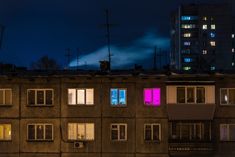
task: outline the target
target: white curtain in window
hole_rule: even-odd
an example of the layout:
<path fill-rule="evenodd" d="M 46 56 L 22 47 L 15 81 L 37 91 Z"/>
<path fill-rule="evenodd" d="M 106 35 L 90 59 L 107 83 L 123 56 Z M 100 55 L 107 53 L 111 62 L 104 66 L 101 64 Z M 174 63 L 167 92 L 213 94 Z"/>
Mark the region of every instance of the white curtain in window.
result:
<path fill-rule="evenodd" d="M 94 103 L 94 89 L 86 89 L 86 104 L 89 105 L 93 105 Z"/>
<path fill-rule="evenodd" d="M 71 140 L 76 140 L 77 138 L 77 124 L 75 123 L 69 123 L 68 126 L 68 139 Z"/>
<path fill-rule="evenodd" d="M 78 89 L 77 92 L 77 104 L 85 104 L 85 90 L 83 89 Z"/>
<path fill-rule="evenodd" d="M 93 140 L 94 138 L 94 124 L 92 123 L 87 123 L 86 126 L 86 139 L 89 140 Z"/>
<path fill-rule="evenodd" d="M 78 134 L 78 139 L 85 139 L 85 124 L 78 124 L 78 133 L 77 136 Z"/>
<path fill-rule="evenodd" d="M 68 89 L 68 104 L 73 105 L 77 104 L 76 103 L 76 89 Z"/>

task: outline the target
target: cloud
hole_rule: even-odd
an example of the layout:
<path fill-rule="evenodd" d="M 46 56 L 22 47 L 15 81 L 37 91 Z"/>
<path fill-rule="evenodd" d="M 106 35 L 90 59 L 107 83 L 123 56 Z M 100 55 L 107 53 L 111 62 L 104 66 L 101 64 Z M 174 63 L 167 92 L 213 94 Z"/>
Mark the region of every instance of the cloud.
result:
<path fill-rule="evenodd" d="M 161 37 L 157 35 L 158 34 L 152 32 L 148 32 L 143 36 L 136 40 L 132 42 L 127 46 L 119 47 L 113 45 L 109 46 L 111 47 L 112 58 L 112 68 L 124 68 L 133 67 L 134 64 L 144 63 L 144 61 L 148 62 L 148 59 L 151 59 L 153 55 L 153 51 L 155 46 L 164 50 L 168 50 L 169 48 L 169 38 Z M 98 67 L 99 65 L 99 61 L 108 59 L 108 51 L 107 46 L 105 46 L 100 48 L 95 51 L 80 57 L 78 66 L 79 65 L 81 67 L 85 65 L 89 67 Z M 77 60 L 75 59 L 68 65 L 71 67 L 76 67 L 77 65 Z"/>

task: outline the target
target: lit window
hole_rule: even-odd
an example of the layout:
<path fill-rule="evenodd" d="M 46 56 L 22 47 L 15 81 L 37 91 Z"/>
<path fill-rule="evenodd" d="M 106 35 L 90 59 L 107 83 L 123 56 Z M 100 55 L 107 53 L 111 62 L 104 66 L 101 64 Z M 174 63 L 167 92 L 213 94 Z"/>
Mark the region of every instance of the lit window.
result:
<path fill-rule="evenodd" d="M 202 54 L 205 54 L 203 55 L 207 54 L 207 50 L 202 50 Z"/>
<path fill-rule="evenodd" d="M 192 67 L 183 67 L 183 70 L 187 71 L 192 69 L 190 68 Z"/>
<path fill-rule="evenodd" d="M 235 52 L 235 49 L 233 48 L 232 47 L 232 52 Z"/>
<path fill-rule="evenodd" d="M 185 49 L 184 51 L 183 49 L 181 53 L 186 54 L 190 54 L 190 49 Z"/>
<path fill-rule="evenodd" d="M 196 16 L 181 16 L 181 20 L 184 21 L 197 20 L 199 18 Z"/>
<path fill-rule="evenodd" d="M 192 58 L 184 58 L 184 62 L 187 63 L 188 63 L 192 62 Z"/>
<path fill-rule="evenodd" d="M 222 88 L 220 91 L 220 101 L 221 105 L 235 105 L 235 88 Z"/>
<path fill-rule="evenodd" d="M 195 87 L 191 86 L 193 87 L 177 87 L 177 103 L 205 103 L 205 88 L 203 87 Z"/>
<path fill-rule="evenodd" d="M 233 39 L 235 36 L 233 33 L 231 36 Z"/>
<path fill-rule="evenodd" d="M 152 124 L 145 124 L 144 127 L 144 137 L 145 141 L 160 141 L 161 139 L 161 128 L 160 124 L 155 124 L 156 123 Z"/>
<path fill-rule="evenodd" d="M 123 89 L 113 88 L 110 90 L 110 94 L 111 104 L 113 106 L 126 106 L 127 102 L 126 100 L 126 96 L 127 94 L 126 89 Z"/>
<path fill-rule="evenodd" d="M 111 130 L 110 128 L 111 132 L 111 140 L 114 141 L 126 141 L 127 139 L 127 124 L 122 124 L 124 123 L 118 124 L 120 123 L 113 123 L 115 124 L 111 124 Z"/>
<path fill-rule="evenodd" d="M 216 47 L 216 42 L 214 41 L 210 41 L 210 45 L 214 47 L 215 45 Z"/>
<path fill-rule="evenodd" d="M 213 71 L 215 70 L 215 66 L 211 66 L 210 68 L 212 72 Z"/>
<path fill-rule="evenodd" d="M 28 134 L 27 138 L 28 140 L 37 141 L 42 141 L 53 140 L 53 125 L 51 124 L 42 124 L 36 123 L 38 124 L 28 124 L 27 127 Z"/>
<path fill-rule="evenodd" d="M 53 89 L 28 89 L 27 91 L 28 105 L 52 105 L 53 101 Z"/>
<path fill-rule="evenodd" d="M 220 141 L 235 141 L 235 124 L 220 124 Z"/>
<path fill-rule="evenodd" d="M 210 35 L 211 38 L 215 38 L 215 33 L 211 32 Z"/>
<path fill-rule="evenodd" d="M 185 33 L 184 32 L 183 37 L 189 38 L 187 37 L 191 37 L 191 33 Z"/>
<path fill-rule="evenodd" d="M 3 105 L 11 105 L 12 103 L 12 90 L 10 89 L 0 89 L 0 106 Z"/>
<path fill-rule="evenodd" d="M 71 140 L 94 140 L 94 136 L 95 130 L 94 123 L 68 123 L 68 139 Z"/>
<path fill-rule="evenodd" d="M 216 29 L 216 28 L 215 24 L 212 24 L 211 27 L 212 30 Z"/>
<path fill-rule="evenodd" d="M 184 46 L 190 46 L 191 44 L 191 42 L 184 42 Z"/>
<path fill-rule="evenodd" d="M 203 20 L 206 21 L 207 21 L 207 17 L 203 17 Z"/>
<path fill-rule="evenodd" d="M 0 124 L 0 141 L 3 140 L 11 140 L 11 124 Z"/>
<path fill-rule="evenodd" d="M 202 29 L 205 30 L 207 29 L 207 25 L 205 23 L 203 26 L 202 24 Z"/>
<path fill-rule="evenodd" d="M 68 89 L 68 104 L 71 105 L 93 105 L 94 103 L 94 89 L 90 88 L 84 89 L 79 89 L 73 88 L 75 89 L 70 88 L 72 89 Z"/>
<path fill-rule="evenodd" d="M 148 105 L 149 106 L 160 106 L 160 88 L 146 88 L 148 89 L 144 89 L 144 104 Z"/>
<path fill-rule="evenodd" d="M 191 29 L 196 28 L 196 25 L 194 24 L 183 24 L 182 23 L 181 28 L 187 29 Z"/>
<path fill-rule="evenodd" d="M 234 62 L 232 62 L 232 66 L 234 66 L 235 64 Z"/>

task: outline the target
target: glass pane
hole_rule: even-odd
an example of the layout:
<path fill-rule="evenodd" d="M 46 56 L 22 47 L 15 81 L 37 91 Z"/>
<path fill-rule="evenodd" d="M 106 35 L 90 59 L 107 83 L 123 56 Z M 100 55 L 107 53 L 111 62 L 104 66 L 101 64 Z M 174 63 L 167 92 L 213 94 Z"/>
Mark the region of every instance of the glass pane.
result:
<path fill-rule="evenodd" d="M 69 123 L 68 126 L 68 139 L 71 140 L 76 140 L 77 138 L 77 124 L 75 123 Z"/>
<path fill-rule="evenodd" d="M 221 104 L 228 104 L 228 99 L 227 90 L 225 89 L 221 89 L 221 94 L 220 98 L 221 100 Z"/>
<path fill-rule="evenodd" d="M 203 87 L 197 87 L 197 103 L 205 103 L 205 88 Z"/>
<path fill-rule="evenodd" d="M 145 140 L 147 140 L 147 141 L 152 139 L 151 136 L 151 125 L 145 125 Z"/>
<path fill-rule="evenodd" d="M 77 104 L 76 103 L 76 89 L 68 89 L 68 104 L 73 105 Z"/>
<path fill-rule="evenodd" d="M 194 103 L 195 102 L 194 97 L 195 99 L 194 94 L 194 88 L 192 87 L 188 87 L 187 90 L 187 103 Z"/>
<path fill-rule="evenodd" d="M 234 105 L 235 103 L 235 89 L 229 89 L 229 104 L 230 104 Z"/>
<path fill-rule="evenodd" d="M 155 106 L 159 106 L 160 104 L 160 88 L 154 88 L 153 91 L 153 105 Z"/>
<path fill-rule="evenodd" d="M 42 125 L 37 125 L 36 128 L 36 138 L 37 140 L 41 140 L 44 139 L 44 126 Z"/>
<path fill-rule="evenodd" d="M 185 103 L 185 88 L 183 87 L 177 87 L 177 103 Z"/>
<path fill-rule="evenodd" d="M 46 126 L 45 131 L 45 139 L 50 140 L 52 140 L 53 139 L 52 134 L 53 134 L 52 125 L 46 125 L 45 128 Z"/>
<path fill-rule="evenodd" d="M 150 89 L 144 89 L 144 104 L 150 105 L 151 103 L 152 105 L 152 90 Z"/>
<path fill-rule="evenodd" d="M 28 139 L 31 140 L 35 140 L 35 126 L 33 125 L 28 125 Z"/>
<path fill-rule="evenodd" d="M 126 90 L 124 89 L 120 89 L 119 92 L 119 104 L 121 105 L 125 105 L 126 103 Z"/>
<path fill-rule="evenodd" d="M 33 90 L 29 90 L 28 93 L 28 104 L 30 105 L 34 105 L 35 103 L 35 91 Z"/>
<path fill-rule="evenodd" d="M 90 123 L 89 123 L 87 124 L 86 125 L 86 139 L 89 140 L 94 140 L 94 124 Z"/>
<path fill-rule="evenodd" d="M 153 125 L 153 140 L 160 140 L 159 136 L 159 132 L 160 130 L 159 125 Z"/>
<path fill-rule="evenodd" d="M 6 124 L 4 129 L 5 139 L 6 140 L 11 140 L 11 125 L 10 124 Z"/>
<path fill-rule="evenodd" d="M 0 126 L 0 140 L 3 140 L 4 138 L 4 128 L 2 124 Z"/>
<path fill-rule="evenodd" d="M 113 105 L 117 105 L 118 103 L 118 89 L 111 89 L 111 98 L 110 96 L 111 100 L 111 104 Z"/>
<path fill-rule="evenodd" d="M 46 104 L 48 105 L 52 105 L 53 99 L 53 91 L 51 90 L 46 90 Z"/>
<path fill-rule="evenodd" d="M 0 104 L 5 104 L 4 99 L 4 90 L 0 90 Z"/>
<path fill-rule="evenodd" d="M 37 104 L 44 104 L 44 91 L 37 91 Z"/>
<path fill-rule="evenodd" d="M 181 139 L 188 140 L 190 139 L 190 125 L 186 124 L 182 124 L 181 127 Z"/>
<path fill-rule="evenodd" d="M 201 124 L 195 124 L 193 129 L 194 129 L 193 133 L 194 132 L 193 138 L 197 140 L 200 140 L 201 138 Z"/>
<path fill-rule="evenodd" d="M 120 125 L 120 140 L 125 140 L 126 138 L 126 126 L 124 125 Z"/>
<path fill-rule="evenodd" d="M 114 129 L 112 129 L 111 132 L 111 139 L 114 140 L 118 140 L 118 130 Z"/>
<path fill-rule="evenodd" d="M 229 125 L 229 129 L 230 141 L 235 141 L 235 125 Z"/>
<path fill-rule="evenodd" d="M 12 104 L 12 90 L 6 90 L 5 93 L 5 103 L 8 104 Z"/>
<path fill-rule="evenodd" d="M 85 139 L 85 124 L 78 124 L 78 136 L 77 134 L 78 138 L 79 139 Z"/>
<path fill-rule="evenodd" d="M 89 105 L 93 105 L 94 103 L 94 89 L 86 89 L 86 104 Z"/>
<path fill-rule="evenodd" d="M 77 104 L 85 104 L 85 90 L 83 89 L 78 89 L 77 92 Z"/>
<path fill-rule="evenodd" d="M 227 141 L 228 137 L 227 130 L 227 125 L 220 125 L 220 140 L 223 141 Z"/>

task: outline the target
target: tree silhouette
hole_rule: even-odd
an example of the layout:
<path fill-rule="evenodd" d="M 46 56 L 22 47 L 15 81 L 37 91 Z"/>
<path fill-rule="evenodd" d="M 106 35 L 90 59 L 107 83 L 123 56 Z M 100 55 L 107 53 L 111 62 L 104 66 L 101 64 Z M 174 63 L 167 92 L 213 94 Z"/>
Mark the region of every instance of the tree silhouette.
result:
<path fill-rule="evenodd" d="M 54 59 L 50 58 L 46 55 L 47 56 L 43 56 L 37 61 L 32 63 L 31 65 L 31 69 L 36 70 L 56 70 L 60 69 L 60 67 L 56 61 Z"/>

